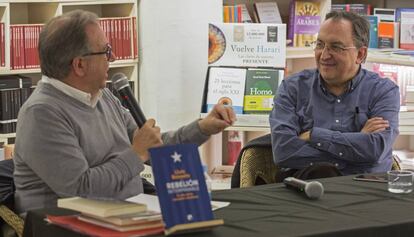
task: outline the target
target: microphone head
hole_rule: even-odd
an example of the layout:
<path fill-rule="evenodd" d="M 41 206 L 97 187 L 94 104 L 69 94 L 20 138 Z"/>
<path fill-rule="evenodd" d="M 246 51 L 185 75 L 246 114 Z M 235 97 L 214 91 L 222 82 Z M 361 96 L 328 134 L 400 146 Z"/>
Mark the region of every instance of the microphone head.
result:
<path fill-rule="evenodd" d="M 128 79 L 125 74 L 121 73 L 116 73 L 112 76 L 111 80 L 113 84 L 113 87 L 118 91 L 123 88 L 130 85 Z"/>
<path fill-rule="evenodd" d="M 320 198 L 323 194 L 324 193 L 324 189 L 321 183 L 317 181 L 311 181 L 313 182 L 308 182 L 305 187 L 304 191 L 308 198 L 312 199 L 316 199 Z"/>

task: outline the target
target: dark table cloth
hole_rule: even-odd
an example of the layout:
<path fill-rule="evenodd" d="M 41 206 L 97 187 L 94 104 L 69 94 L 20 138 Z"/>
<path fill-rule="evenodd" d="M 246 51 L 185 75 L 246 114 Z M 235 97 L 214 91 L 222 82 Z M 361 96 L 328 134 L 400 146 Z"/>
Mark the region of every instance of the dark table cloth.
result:
<path fill-rule="evenodd" d="M 263 185 L 250 188 L 226 190 L 213 192 L 213 199 L 215 200 L 231 202 L 230 206 L 214 211 L 215 217 L 224 219 L 225 224 L 210 231 L 190 234 L 193 236 L 232 236 L 236 237 L 249 236 L 346 236 L 414 236 L 414 193 L 406 194 L 395 194 L 387 192 L 387 183 L 364 182 L 351 180 L 353 176 L 347 176 L 318 180 L 324 185 L 325 193 L 320 200 L 310 200 L 295 190 L 288 189 L 282 184 Z M 69 214 L 68 210 L 56 208 L 30 211 L 26 218 L 24 236 L 84 236 L 49 224 L 43 220 L 46 214 Z"/>

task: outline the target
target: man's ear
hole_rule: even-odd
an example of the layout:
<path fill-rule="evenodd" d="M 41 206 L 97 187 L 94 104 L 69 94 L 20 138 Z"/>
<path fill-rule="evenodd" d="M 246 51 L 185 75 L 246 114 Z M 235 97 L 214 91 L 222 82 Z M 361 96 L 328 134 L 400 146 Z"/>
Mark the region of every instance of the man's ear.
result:
<path fill-rule="evenodd" d="M 72 61 L 71 65 L 73 70 L 73 73 L 78 76 L 81 77 L 85 75 L 86 63 L 86 61 L 82 58 L 84 57 L 75 57 Z"/>
<path fill-rule="evenodd" d="M 358 49 L 358 53 L 356 61 L 357 64 L 361 64 L 364 63 L 367 57 L 368 49 L 366 46 L 364 46 Z"/>

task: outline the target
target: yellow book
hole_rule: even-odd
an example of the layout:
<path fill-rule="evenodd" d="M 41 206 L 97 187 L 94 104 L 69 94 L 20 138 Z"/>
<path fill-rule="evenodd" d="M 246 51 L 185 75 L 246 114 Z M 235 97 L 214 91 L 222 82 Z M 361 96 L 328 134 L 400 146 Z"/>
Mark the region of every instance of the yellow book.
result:
<path fill-rule="evenodd" d="M 101 217 L 106 217 L 124 215 L 135 213 L 143 212 L 147 210 L 147 206 L 144 204 L 140 204 L 124 201 L 115 201 L 97 200 L 89 199 L 78 197 L 68 198 L 58 199 L 58 207 L 63 208 L 69 209 L 96 216 Z"/>

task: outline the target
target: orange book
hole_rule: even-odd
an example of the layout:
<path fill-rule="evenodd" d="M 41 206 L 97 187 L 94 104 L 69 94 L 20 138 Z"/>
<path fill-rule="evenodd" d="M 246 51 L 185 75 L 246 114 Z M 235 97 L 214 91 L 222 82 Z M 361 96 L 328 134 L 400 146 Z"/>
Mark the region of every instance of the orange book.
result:
<path fill-rule="evenodd" d="M 378 48 L 393 48 L 394 46 L 394 36 L 395 26 L 394 22 L 379 22 L 378 25 Z"/>

